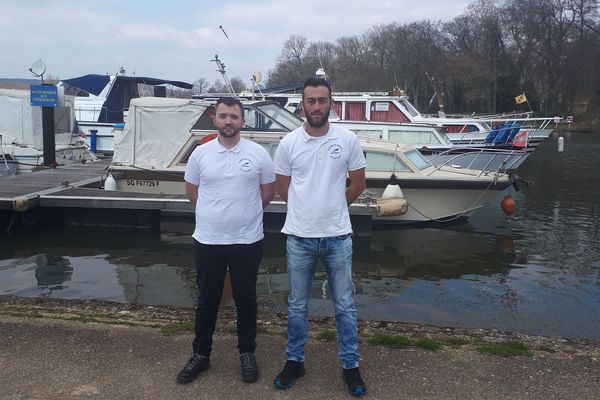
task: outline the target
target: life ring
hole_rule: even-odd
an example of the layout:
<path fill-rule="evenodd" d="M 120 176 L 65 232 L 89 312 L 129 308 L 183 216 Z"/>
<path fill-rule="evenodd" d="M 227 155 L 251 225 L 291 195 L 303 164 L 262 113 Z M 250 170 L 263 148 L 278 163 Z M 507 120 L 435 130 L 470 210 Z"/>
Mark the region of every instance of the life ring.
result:
<path fill-rule="evenodd" d="M 218 137 L 218 134 L 216 133 L 212 133 L 205 136 L 199 141 L 198 146 L 199 146 L 208 142 Z"/>

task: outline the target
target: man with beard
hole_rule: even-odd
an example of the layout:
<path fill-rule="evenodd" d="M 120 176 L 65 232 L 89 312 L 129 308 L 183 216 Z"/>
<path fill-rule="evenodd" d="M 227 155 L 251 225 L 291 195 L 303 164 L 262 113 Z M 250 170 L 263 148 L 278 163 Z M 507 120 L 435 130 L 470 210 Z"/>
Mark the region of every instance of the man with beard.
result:
<path fill-rule="evenodd" d="M 195 333 L 192 356 L 176 378 L 179 383 L 189 383 L 210 366 L 210 357 L 219 304 L 223 289 L 225 273 L 229 270 L 233 295 L 237 312 L 237 332 L 243 382 L 255 382 L 258 378 L 258 368 L 255 360 L 257 307 L 256 288 L 257 273 L 262 256 L 263 222 L 263 210 L 273 198 L 275 177 L 272 160 L 266 150 L 259 145 L 240 136 L 240 130 L 245 124 L 243 106 L 237 98 L 220 98 L 216 104 L 213 122 L 218 132 L 217 139 L 198 146 L 191 155 L 187 164 L 184 177 L 187 197 L 195 206 L 196 224 L 194 232 L 193 254 L 197 272 L 196 281 L 199 291 L 195 319 Z"/>
<path fill-rule="evenodd" d="M 315 267 L 319 257 L 324 265 L 335 311 L 338 345 L 338 356 L 343 365 L 342 377 L 352 395 L 362 396 L 366 391 L 359 369 L 358 339 L 356 311 L 352 297 L 353 288 L 352 275 L 352 231 L 348 207 L 365 189 L 365 158 L 355 135 L 342 127 L 330 124 L 328 119 L 332 103 L 331 88 L 325 79 L 310 78 L 304 84 L 302 103 L 306 118 L 303 126 L 288 134 L 280 141 L 275 158 L 276 188 L 281 198 L 287 202 L 287 214 L 282 232 L 286 234 L 287 268 L 291 290 L 288 299 L 288 340 L 286 348 L 287 361 L 282 371 L 274 380 L 274 386 L 279 389 L 289 389 L 296 379 L 304 375 L 304 349 L 308 332 L 308 304 Z M 352 183 L 346 187 L 347 176 Z"/>

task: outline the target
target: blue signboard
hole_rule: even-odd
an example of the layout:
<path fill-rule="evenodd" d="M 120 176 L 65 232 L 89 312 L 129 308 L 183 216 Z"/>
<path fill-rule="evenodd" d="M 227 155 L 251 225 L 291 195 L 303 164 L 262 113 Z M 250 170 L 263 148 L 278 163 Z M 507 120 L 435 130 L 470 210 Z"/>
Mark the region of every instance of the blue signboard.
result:
<path fill-rule="evenodd" d="M 58 104 L 58 95 L 56 86 L 44 85 L 30 85 L 30 106 L 56 107 Z"/>

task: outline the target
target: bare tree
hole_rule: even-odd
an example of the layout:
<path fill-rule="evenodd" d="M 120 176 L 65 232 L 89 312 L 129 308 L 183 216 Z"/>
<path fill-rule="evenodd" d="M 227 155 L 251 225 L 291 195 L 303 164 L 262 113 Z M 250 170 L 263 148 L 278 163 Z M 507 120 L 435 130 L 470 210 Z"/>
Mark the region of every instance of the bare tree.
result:
<path fill-rule="evenodd" d="M 192 94 L 195 95 L 200 95 L 206 92 L 207 92 L 208 88 L 209 88 L 210 84 L 205 78 L 199 78 L 198 80 L 194 82 L 192 90 Z"/>
<path fill-rule="evenodd" d="M 241 78 L 236 76 L 231 79 L 230 78 L 230 83 L 235 93 L 239 93 L 238 94 L 247 89 L 247 88 L 242 79 Z"/>

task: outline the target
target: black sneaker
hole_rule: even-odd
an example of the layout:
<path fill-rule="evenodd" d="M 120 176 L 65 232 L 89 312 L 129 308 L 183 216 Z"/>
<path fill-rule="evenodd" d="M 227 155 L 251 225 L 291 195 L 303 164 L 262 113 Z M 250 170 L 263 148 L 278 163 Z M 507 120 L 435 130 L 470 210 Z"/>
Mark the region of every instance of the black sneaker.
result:
<path fill-rule="evenodd" d="M 252 383 L 258 381 L 259 372 L 255 357 L 253 353 L 248 352 L 240 355 L 242 380 L 247 383 Z"/>
<path fill-rule="evenodd" d="M 361 377 L 358 366 L 355 368 L 347 369 L 343 369 L 342 377 L 351 395 L 356 396 L 363 396 L 366 392 L 366 388 L 364 382 Z"/>
<path fill-rule="evenodd" d="M 288 360 L 285 365 L 282 371 L 275 377 L 274 384 L 275 388 L 280 389 L 286 389 L 291 388 L 294 382 L 297 378 L 302 377 L 305 373 L 304 363 L 296 361 Z"/>
<path fill-rule="evenodd" d="M 177 382 L 183 384 L 189 383 L 196 379 L 199 374 L 210 367 L 210 362 L 208 357 L 198 354 L 194 353 L 187 363 L 185 367 L 181 370 L 177 376 Z"/>

